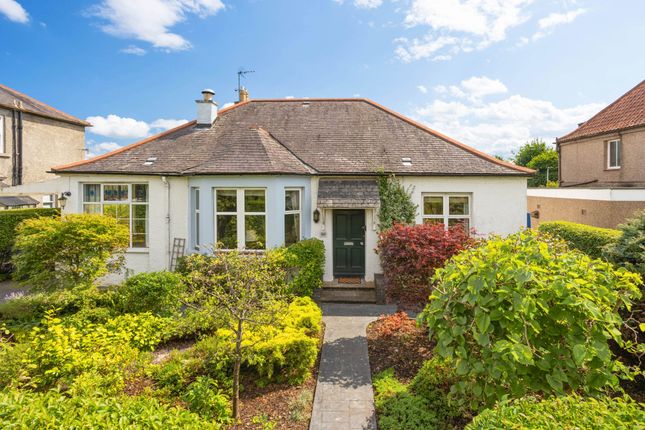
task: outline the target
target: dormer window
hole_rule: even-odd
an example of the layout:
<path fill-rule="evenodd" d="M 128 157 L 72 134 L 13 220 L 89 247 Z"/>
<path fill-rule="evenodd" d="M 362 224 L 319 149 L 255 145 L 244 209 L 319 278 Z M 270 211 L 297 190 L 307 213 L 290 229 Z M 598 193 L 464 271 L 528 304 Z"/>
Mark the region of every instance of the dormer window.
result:
<path fill-rule="evenodd" d="M 622 151 L 621 144 L 621 140 L 617 139 L 615 140 L 611 140 L 607 142 L 607 169 L 619 169 L 621 166 Z"/>

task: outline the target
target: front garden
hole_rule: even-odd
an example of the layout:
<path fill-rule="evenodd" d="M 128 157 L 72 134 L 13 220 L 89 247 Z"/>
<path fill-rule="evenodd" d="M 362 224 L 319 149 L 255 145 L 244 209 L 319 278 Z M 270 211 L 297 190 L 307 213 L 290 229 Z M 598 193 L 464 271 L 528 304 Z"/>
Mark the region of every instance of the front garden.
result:
<path fill-rule="evenodd" d="M 382 317 L 367 329 L 379 429 L 480 429 L 503 428 L 532 429 L 641 429 L 645 418 L 642 333 L 645 328 L 642 293 L 645 270 L 645 214 L 641 214 L 616 232 L 568 225 L 543 226 L 540 232 L 526 230 L 509 236 L 474 240 L 463 235 L 463 230 L 431 225 L 411 226 L 397 224 L 381 233 L 379 247 L 390 300 L 411 311 L 423 309 L 413 320 L 404 312 Z"/>
<path fill-rule="evenodd" d="M 84 428 L 307 429 L 312 406 L 316 367 L 322 335 L 321 309 L 308 297 L 320 281 L 324 254 L 319 241 L 309 240 L 260 255 L 244 255 L 237 252 L 216 252 L 208 256 L 196 255 L 184 258 L 177 273 L 163 272 L 144 273 L 128 277 L 123 284 L 107 288 L 96 287 L 98 277 L 121 269 L 128 233 L 111 218 L 92 215 L 74 215 L 62 218 L 50 215 L 29 217 L 18 228 L 13 247 L 14 278 L 32 287 L 32 293 L 0 303 L 0 428 Z"/>

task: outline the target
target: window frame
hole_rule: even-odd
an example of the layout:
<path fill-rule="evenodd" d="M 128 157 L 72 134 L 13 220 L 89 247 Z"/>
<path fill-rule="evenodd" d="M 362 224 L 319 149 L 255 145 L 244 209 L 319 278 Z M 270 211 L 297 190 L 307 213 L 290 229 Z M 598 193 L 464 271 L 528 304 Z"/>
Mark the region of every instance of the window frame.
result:
<path fill-rule="evenodd" d="M 472 207 L 472 195 L 468 193 L 422 193 L 422 204 L 421 213 L 422 223 L 426 223 L 425 219 L 436 219 L 440 220 L 446 230 L 449 228 L 449 221 L 452 219 L 468 219 L 468 231 L 473 228 L 472 221 L 473 214 Z M 450 197 L 466 197 L 468 200 L 468 214 L 451 215 L 449 212 L 449 203 Z M 425 197 L 442 197 L 442 214 L 438 215 L 434 214 L 428 215 L 425 214 Z"/>
<path fill-rule="evenodd" d="M 200 187 L 191 187 L 191 197 L 192 201 L 191 208 L 192 209 L 191 218 L 192 225 L 191 232 L 191 238 L 192 246 L 194 250 L 200 250 L 201 246 L 201 242 L 200 238 L 201 232 L 200 228 L 201 210 L 201 204 Z"/>
<path fill-rule="evenodd" d="M 116 182 L 83 182 L 81 185 L 81 213 L 95 213 L 85 211 L 85 207 L 90 205 L 100 207 L 99 214 L 104 215 L 104 205 L 119 204 L 128 205 L 129 211 L 129 221 L 128 225 L 129 231 L 129 250 L 144 251 L 148 250 L 150 238 L 150 187 L 148 182 L 134 182 L 130 183 Z M 134 206 L 146 206 L 145 229 L 145 246 L 133 246 L 133 230 L 135 218 L 134 215 Z M 107 186 L 128 186 L 128 196 L 127 200 L 104 200 L 104 187 Z M 99 185 L 99 200 L 95 202 L 86 201 L 85 190 L 86 185 Z M 133 200 L 133 189 L 135 185 L 145 185 L 147 188 L 146 202 L 141 202 Z M 141 220 L 141 218 L 136 218 L 136 220 Z"/>
<path fill-rule="evenodd" d="M 294 187 L 286 187 L 284 190 L 284 215 L 283 219 L 284 223 L 284 242 L 285 246 L 289 246 L 291 244 L 287 244 L 286 237 L 286 219 L 287 215 L 299 215 L 298 230 L 297 239 L 295 243 L 299 242 L 302 238 L 302 188 Z M 292 191 L 298 191 L 298 210 L 287 210 L 286 205 L 286 198 L 287 192 Z"/>
<path fill-rule="evenodd" d="M 616 170 L 621 168 L 622 160 L 622 143 L 621 139 L 612 139 L 607 141 L 607 170 Z M 616 143 L 616 160 L 617 164 L 613 166 L 611 165 L 612 147 L 612 143 Z"/>
<path fill-rule="evenodd" d="M 267 206 L 268 202 L 267 189 L 259 187 L 246 187 L 242 188 L 230 187 L 213 187 L 213 223 L 214 227 L 213 232 L 214 243 L 218 244 L 217 217 L 220 215 L 236 216 L 237 230 L 236 234 L 237 250 L 246 251 L 266 251 L 267 247 L 266 241 L 268 228 L 267 223 Z M 246 249 L 246 216 L 264 216 L 264 236 L 265 240 L 264 247 L 259 249 L 252 248 Z M 247 212 L 245 208 L 245 191 L 261 191 L 264 195 L 264 211 L 260 212 Z M 217 195 L 218 191 L 236 191 L 236 212 L 226 211 L 218 211 L 217 206 Z M 224 248 L 223 251 L 234 250 L 230 248 Z"/>

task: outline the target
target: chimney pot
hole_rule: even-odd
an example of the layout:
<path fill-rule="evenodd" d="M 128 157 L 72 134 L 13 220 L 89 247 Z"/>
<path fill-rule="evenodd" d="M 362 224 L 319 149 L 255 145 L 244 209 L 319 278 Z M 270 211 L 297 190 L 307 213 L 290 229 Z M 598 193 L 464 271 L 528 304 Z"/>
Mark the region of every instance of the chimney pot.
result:
<path fill-rule="evenodd" d="M 247 89 L 246 88 L 242 86 L 239 91 L 239 103 L 248 101 L 249 97 L 249 93 Z"/>
<path fill-rule="evenodd" d="M 217 117 L 218 108 L 217 102 L 213 101 L 213 97 L 216 93 L 211 89 L 205 89 L 201 91 L 203 98 L 200 100 L 196 100 L 197 108 L 197 125 L 210 127 Z"/>

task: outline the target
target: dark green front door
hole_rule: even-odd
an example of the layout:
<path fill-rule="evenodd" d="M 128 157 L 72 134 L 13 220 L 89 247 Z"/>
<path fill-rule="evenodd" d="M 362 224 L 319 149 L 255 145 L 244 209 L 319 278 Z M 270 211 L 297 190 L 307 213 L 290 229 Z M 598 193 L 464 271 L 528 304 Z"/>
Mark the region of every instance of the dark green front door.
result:
<path fill-rule="evenodd" d="M 365 272 L 365 214 L 364 210 L 334 210 L 333 221 L 333 254 L 334 276 L 364 276 Z"/>

